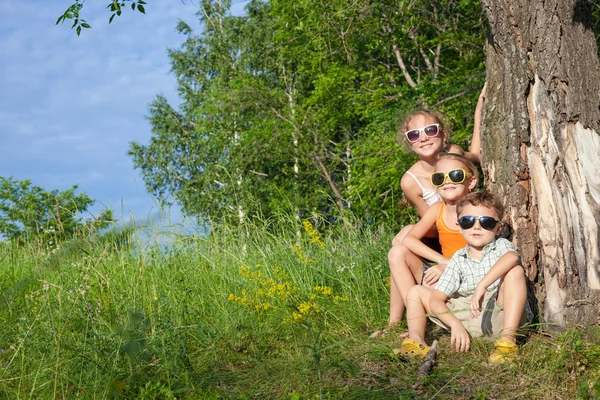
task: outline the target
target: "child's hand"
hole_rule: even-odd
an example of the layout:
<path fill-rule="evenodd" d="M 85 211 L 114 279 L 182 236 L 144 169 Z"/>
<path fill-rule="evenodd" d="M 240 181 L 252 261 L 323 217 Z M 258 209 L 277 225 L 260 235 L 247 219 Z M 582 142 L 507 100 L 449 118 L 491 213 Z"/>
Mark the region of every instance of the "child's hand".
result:
<path fill-rule="evenodd" d="M 486 288 L 480 285 L 478 285 L 473 293 L 469 310 L 471 318 L 476 318 L 480 315 L 482 306 L 482 301 L 486 292 Z"/>
<path fill-rule="evenodd" d="M 455 351 L 460 352 L 467 352 L 470 347 L 470 337 L 468 333 L 462 324 L 459 323 L 451 328 L 451 346 Z"/>
<path fill-rule="evenodd" d="M 483 103 L 484 99 L 485 101 L 486 92 L 487 82 L 485 82 L 481 92 L 480 93 L 479 97 L 478 102 Z"/>
<path fill-rule="evenodd" d="M 423 284 L 429 286 L 433 286 L 439 279 L 446 266 L 445 264 L 438 264 L 438 265 L 431 267 L 425 271 L 423 279 Z"/>

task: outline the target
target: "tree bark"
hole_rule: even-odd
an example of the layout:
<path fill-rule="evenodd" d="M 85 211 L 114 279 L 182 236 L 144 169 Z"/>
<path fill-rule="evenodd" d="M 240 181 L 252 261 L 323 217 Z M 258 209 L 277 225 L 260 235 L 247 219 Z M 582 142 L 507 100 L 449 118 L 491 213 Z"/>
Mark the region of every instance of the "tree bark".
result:
<path fill-rule="evenodd" d="M 600 220 L 600 67 L 591 19 L 591 3 L 587 0 L 481 0 L 490 24 L 490 38 L 487 48 L 487 90 L 482 129 L 483 145 L 482 163 L 488 187 L 505 199 L 507 214 L 515 229 L 515 240 L 530 278 L 538 278 L 546 323 L 561 327 L 578 324 L 592 325 L 599 323 L 600 305 L 600 247 L 598 235 Z"/>

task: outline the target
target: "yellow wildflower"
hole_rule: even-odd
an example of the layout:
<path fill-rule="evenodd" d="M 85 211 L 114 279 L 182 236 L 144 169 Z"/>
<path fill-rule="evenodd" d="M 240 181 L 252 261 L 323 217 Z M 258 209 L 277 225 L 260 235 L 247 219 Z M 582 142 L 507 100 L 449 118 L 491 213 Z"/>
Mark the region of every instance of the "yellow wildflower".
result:
<path fill-rule="evenodd" d="M 303 220 L 303 225 L 305 230 L 309 236 L 310 240 L 310 242 L 319 246 L 319 247 L 323 247 L 324 243 L 321 239 L 320 235 L 310 222 L 305 220 L 304 222 Z"/>
<path fill-rule="evenodd" d="M 325 286 L 315 286 L 314 289 L 315 291 L 320 293 L 326 296 L 330 296 L 334 293 L 333 292 L 332 288 Z"/>

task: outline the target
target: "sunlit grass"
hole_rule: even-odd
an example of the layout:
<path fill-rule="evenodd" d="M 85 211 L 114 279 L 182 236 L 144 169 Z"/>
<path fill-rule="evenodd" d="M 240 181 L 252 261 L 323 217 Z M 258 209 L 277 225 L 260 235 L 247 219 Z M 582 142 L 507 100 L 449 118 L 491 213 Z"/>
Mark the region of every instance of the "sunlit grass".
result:
<path fill-rule="evenodd" d="M 400 343 L 399 330 L 380 340 L 366 340 L 370 333 L 385 324 L 388 305 L 388 274 L 386 256 L 392 234 L 377 227 L 360 228 L 350 223 L 327 227 L 289 217 L 217 229 L 209 235 L 185 235 L 173 230 L 155 230 L 124 240 L 79 239 L 63 244 L 58 252 L 47 246 L 17 247 L 4 243 L 0 247 L 0 396 L 8 398 L 324 398 L 522 398 L 591 398 L 598 393 L 599 339 L 572 330 L 555 338 L 537 334 L 522 347 L 520 359 L 511 367 L 491 367 L 484 364 L 493 343 L 479 339 L 470 353 L 457 355 L 448 350 L 447 336 L 441 336 L 442 353 L 438 364 L 418 395 L 410 389 L 416 375 L 416 364 L 401 361 L 390 351 Z"/>

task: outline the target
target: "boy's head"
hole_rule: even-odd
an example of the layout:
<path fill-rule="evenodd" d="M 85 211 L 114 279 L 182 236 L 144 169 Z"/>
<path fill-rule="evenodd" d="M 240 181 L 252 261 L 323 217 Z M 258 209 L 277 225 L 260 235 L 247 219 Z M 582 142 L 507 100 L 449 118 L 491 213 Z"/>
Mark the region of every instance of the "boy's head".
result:
<path fill-rule="evenodd" d="M 503 216 L 504 208 L 500 200 L 488 191 L 485 190 L 471 193 L 458 201 L 457 206 L 457 210 L 458 222 L 461 228 L 461 231 L 465 239 L 470 246 L 480 248 L 494 241 L 500 230 L 501 226 L 501 220 Z"/>

